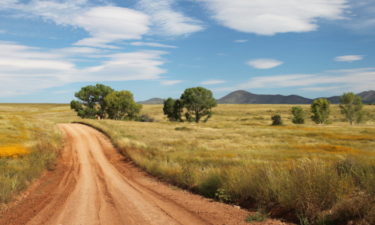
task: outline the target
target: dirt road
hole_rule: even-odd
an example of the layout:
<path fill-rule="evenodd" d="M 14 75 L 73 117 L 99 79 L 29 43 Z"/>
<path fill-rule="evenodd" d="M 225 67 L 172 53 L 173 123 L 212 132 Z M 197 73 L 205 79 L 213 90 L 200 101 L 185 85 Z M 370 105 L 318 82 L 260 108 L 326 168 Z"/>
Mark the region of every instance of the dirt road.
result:
<path fill-rule="evenodd" d="M 64 225 L 93 224 L 129 224 L 160 224 L 164 225 L 171 224 L 246 224 L 245 219 L 248 212 L 231 206 L 211 201 L 181 190 L 174 190 L 166 185 L 156 182 L 148 177 L 130 162 L 126 161 L 116 150 L 104 135 L 92 128 L 78 124 L 62 124 L 58 126 L 62 131 L 66 141 L 61 162 L 61 167 L 55 172 L 49 172 L 36 189 L 23 200 L 3 214 L 0 224 L 26 224 L 30 225 L 45 224 Z M 266 224 L 281 224 L 278 222 L 269 220 Z"/>

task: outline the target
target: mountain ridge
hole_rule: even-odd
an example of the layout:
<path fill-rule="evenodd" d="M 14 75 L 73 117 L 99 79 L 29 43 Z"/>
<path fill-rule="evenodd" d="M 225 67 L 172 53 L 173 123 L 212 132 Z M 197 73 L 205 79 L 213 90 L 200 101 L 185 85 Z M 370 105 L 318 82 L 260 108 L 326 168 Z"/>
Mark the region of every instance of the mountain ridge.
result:
<path fill-rule="evenodd" d="M 276 95 L 260 95 L 251 93 L 244 90 L 239 90 L 231 93 L 217 100 L 218 104 L 311 104 L 315 100 L 296 95 L 288 95 L 286 96 L 278 94 Z M 369 91 L 365 91 L 358 94 L 357 95 L 361 97 L 363 103 L 368 103 L 375 102 L 375 93 L 374 89 Z M 165 99 L 159 98 L 153 98 L 143 101 L 138 101 L 137 104 L 163 104 Z M 340 104 L 340 96 L 333 96 L 326 98 L 333 104 Z"/>

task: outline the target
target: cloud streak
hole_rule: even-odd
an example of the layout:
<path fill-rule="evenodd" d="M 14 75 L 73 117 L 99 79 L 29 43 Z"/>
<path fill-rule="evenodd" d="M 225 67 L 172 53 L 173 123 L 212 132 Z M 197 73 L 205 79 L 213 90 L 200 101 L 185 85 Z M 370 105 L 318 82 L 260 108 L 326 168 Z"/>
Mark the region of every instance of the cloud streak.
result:
<path fill-rule="evenodd" d="M 282 64 L 284 62 L 273 59 L 261 58 L 262 59 L 257 59 L 249 61 L 246 63 L 250 66 L 257 69 L 268 69 L 276 67 Z"/>
<path fill-rule="evenodd" d="M 69 83 L 78 82 L 126 81 L 127 80 L 151 80 L 160 79 L 160 75 L 167 71 L 158 67 L 166 63 L 161 56 L 168 52 L 160 51 L 143 51 L 105 54 L 101 53 L 91 53 L 101 60 L 98 66 L 88 67 L 80 69 L 69 59 L 72 51 L 75 55 L 78 49 L 60 49 L 50 50 L 35 48 L 10 42 L 0 42 L 0 48 L 7 51 L 0 51 L 0 96 L 24 95 L 37 92 L 47 88 L 62 86 Z"/>
<path fill-rule="evenodd" d="M 310 91 L 317 91 L 330 90 L 338 92 L 343 91 L 348 91 L 359 92 L 373 89 L 375 82 L 375 68 L 357 68 L 359 69 L 338 70 L 328 71 L 318 74 L 298 74 L 282 75 L 258 77 L 251 78 L 248 82 L 231 87 L 216 88 L 214 91 L 231 91 L 248 89 L 267 88 L 290 88 L 292 87 Z"/>
<path fill-rule="evenodd" d="M 176 46 L 166 45 L 157 43 L 153 43 L 137 42 L 132 42 L 131 45 L 136 46 L 146 46 L 155 47 L 170 48 L 179 48 Z"/>
<path fill-rule="evenodd" d="M 209 80 L 201 82 L 201 84 L 205 85 L 209 85 L 218 84 L 225 83 L 228 81 L 222 80 L 213 79 Z"/>
<path fill-rule="evenodd" d="M 335 57 L 334 61 L 343 62 L 351 62 L 361 60 L 363 59 L 363 56 L 359 55 L 348 55 L 344 56 L 341 56 Z"/>
<path fill-rule="evenodd" d="M 177 2 L 174 0 L 140 0 L 137 5 L 137 8 L 151 16 L 151 20 L 154 24 L 150 34 L 155 34 L 163 36 L 178 36 L 183 35 L 187 36 L 193 33 L 201 31 L 205 29 L 202 25 L 202 22 L 196 19 L 185 16 L 182 12 L 180 12 L 173 10 L 172 5 Z"/>
<path fill-rule="evenodd" d="M 254 33 L 262 35 L 273 35 L 277 33 L 296 32 L 305 32 L 314 31 L 318 29 L 317 19 L 339 20 L 344 18 L 342 14 L 347 7 L 346 0 L 321 0 L 317 1 L 305 0 L 291 0 L 287 1 L 273 0 L 213 0 L 197 0 L 203 3 L 212 13 L 212 18 L 222 25 L 235 30 L 248 33 Z"/>

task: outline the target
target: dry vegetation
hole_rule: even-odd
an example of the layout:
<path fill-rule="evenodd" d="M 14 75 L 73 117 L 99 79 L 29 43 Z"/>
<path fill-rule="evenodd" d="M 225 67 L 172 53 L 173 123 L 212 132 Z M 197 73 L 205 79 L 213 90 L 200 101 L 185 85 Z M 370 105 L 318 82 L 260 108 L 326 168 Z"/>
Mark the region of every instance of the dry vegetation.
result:
<path fill-rule="evenodd" d="M 358 219 L 363 224 L 374 224 L 375 184 L 375 153 L 374 149 L 375 133 L 375 106 L 366 106 L 367 124 L 351 126 L 339 112 L 339 105 L 332 105 L 331 125 L 316 125 L 310 120 L 309 105 L 304 105 L 307 123 L 303 125 L 296 125 L 291 122 L 292 117 L 291 112 L 292 105 L 220 105 L 214 109 L 215 115 L 206 124 L 168 122 L 163 114 L 161 105 L 144 105 L 141 114 L 145 113 L 155 118 L 157 122 L 147 123 L 123 121 L 79 119 L 67 105 L 33 105 L 7 106 L 3 104 L 0 108 L 0 115 L 8 116 L 16 114 L 26 118 L 38 118 L 55 122 L 85 122 L 107 133 L 122 153 L 127 155 L 144 170 L 181 186 L 198 192 L 205 196 L 228 202 L 237 202 L 244 199 L 253 200 L 267 207 L 281 206 L 284 210 L 294 210 L 306 225 L 308 221 L 323 224 L 330 220 L 347 220 Z M 284 126 L 271 126 L 271 115 L 280 114 L 284 122 Z"/>
<path fill-rule="evenodd" d="M 0 206 L 8 201 L 20 191 L 28 187 L 32 182 L 36 178 L 42 173 L 45 168 L 53 169 L 55 161 L 58 156 L 58 151 L 61 147 L 61 136 L 53 122 L 35 118 L 36 114 L 46 110 L 46 105 L 28 105 L 6 104 L 1 104 L 0 107 Z"/>
<path fill-rule="evenodd" d="M 208 197 L 226 196 L 218 200 L 235 202 L 244 199 L 252 199 L 268 207 L 282 206 L 286 210 L 294 210 L 305 223 L 314 221 L 345 220 L 363 218 L 362 223 L 373 224 L 375 187 L 375 153 L 374 149 L 375 131 L 374 123 L 371 119 L 375 118 L 375 106 L 366 106 L 368 121 L 365 125 L 350 126 L 339 112 L 338 105 L 332 105 L 331 125 L 314 125 L 309 118 L 309 106 L 305 106 L 307 125 L 296 125 L 291 123 L 291 105 L 221 105 L 216 108 L 213 118 L 206 124 L 167 122 L 162 113 L 162 106 L 145 106 L 142 112 L 150 115 L 160 122 L 148 123 L 112 121 L 79 120 L 103 130 L 110 136 L 116 145 L 136 163 L 148 172 L 196 191 Z M 271 126 L 271 115 L 280 114 L 284 121 L 285 126 Z M 345 207 L 348 201 L 354 201 L 352 208 Z"/>

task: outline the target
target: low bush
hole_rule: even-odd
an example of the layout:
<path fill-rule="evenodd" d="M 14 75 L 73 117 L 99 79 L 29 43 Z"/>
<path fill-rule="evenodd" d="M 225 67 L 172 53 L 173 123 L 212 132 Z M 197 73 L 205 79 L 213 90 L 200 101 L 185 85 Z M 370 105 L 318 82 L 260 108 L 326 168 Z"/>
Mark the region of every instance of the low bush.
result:
<path fill-rule="evenodd" d="M 144 122 L 154 122 L 154 118 L 149 116 L 150 115 L 144 114 L 142 114 L 139 118 L 139 120 L 137 121 Z"/>
<path fill-rule="evenodd" d="M 271 117 L 272 121 L 273 121 L 272 124 L 273 125 L 282 125 L 283 123 L 282 119 L 281 121 L 281 116 L 279 115 L 275 115 Z"/>

